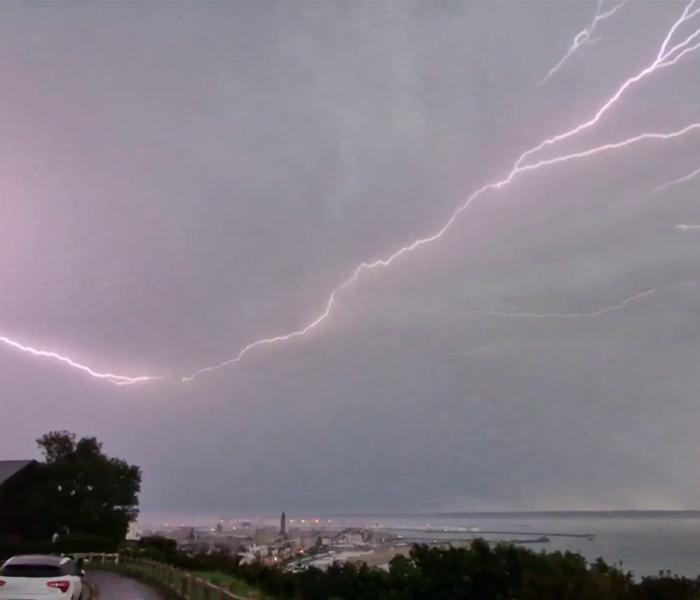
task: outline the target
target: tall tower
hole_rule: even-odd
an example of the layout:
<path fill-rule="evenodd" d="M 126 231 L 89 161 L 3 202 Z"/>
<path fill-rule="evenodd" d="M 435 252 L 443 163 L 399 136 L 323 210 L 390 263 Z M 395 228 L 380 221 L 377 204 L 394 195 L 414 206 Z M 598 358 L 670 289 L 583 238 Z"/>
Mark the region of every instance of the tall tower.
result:
<path fill-rule="evenodd" d="M 280 530 L 279 534 L 281 538 L 286 538 L 287 534 L 286 527 L 286 517 L 285 512 L 282 512 L 280 522 Z"/>

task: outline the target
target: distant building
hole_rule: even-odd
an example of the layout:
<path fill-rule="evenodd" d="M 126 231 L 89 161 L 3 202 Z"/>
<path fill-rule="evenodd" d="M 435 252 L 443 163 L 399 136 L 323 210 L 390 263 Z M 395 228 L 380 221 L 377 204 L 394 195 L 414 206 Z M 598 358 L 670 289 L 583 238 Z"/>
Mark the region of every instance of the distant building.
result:
<path fill-rule="evenodd" d="M 35 524 L 33 519 L 24 511 L 30 490 L 36 485 L 38 464 L 35 460 L 10 460 L 8 461 L 0 461 L 0 536 L 13 537 L 23 537 L 31 534 Z"/>
<path fill-rule="evenodd" d="M 275 541 L 275 532 L 274 528 L 256 528 L 253 538 L 255 546 L 260 546 L 269 544 Z"/>
<path fill-rule="evenodd" d="M 279 534 L 281 538 L 285 539 L 287 536 L 286 521 L 286 517 L 285 512 L 282 512 L 280 522 L 280 529 Z"/>
<path fill-rule="evenodd" d="M 369 534 L 361 529 L 353 528 L 347 528 L 339 533 L 335 538 L 335 542 L 342 545 L 359 545 L 364 543 L 369 539 Z"/>

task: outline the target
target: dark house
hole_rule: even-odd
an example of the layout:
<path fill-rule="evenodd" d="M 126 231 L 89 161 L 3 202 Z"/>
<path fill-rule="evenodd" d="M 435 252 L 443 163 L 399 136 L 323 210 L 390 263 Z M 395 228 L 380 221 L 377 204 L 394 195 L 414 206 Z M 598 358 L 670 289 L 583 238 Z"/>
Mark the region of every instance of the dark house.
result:
<path fill-rule="evenodd" d="M 27 504 L 30 503 L 31 489 L 37 482 L 37 471 L 38 463 L 33 460 L 12 460 L 8 461 L 0 461 L 0 537 L 9 538 L 20 538 L 31 534 L 34 528 L 33 523 L 28 522 Z"/>

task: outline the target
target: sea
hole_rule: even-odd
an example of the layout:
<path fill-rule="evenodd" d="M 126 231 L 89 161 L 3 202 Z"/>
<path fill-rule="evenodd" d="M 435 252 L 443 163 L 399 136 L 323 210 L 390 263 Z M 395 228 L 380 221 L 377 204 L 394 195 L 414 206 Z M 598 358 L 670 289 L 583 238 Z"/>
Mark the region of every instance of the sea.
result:
<path fill-rule="evenodd" d="M 590 560 L 601 558 L 632 573 L 637 578 L 666 571 L 693 578 L 700 576 L 700 511 L 625 511 L 597 512 L 470 513 L 340 515 L 336 517 L 336 524 L 386 529 L 409 540 L 423 541 L 460 540 L 478 537 L 494 541 L 505 540 L 522 544 L 536 551 L 570 551 L 579 553 Z M 534 541 L 544 537 L 548 541 Z"/>

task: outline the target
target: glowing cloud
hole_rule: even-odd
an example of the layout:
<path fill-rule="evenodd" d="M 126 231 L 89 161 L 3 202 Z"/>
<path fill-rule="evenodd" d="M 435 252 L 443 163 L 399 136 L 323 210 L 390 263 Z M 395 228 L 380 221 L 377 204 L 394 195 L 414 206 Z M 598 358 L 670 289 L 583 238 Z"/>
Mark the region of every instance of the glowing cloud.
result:
<path fill-rule="evenodd" d="M 548 138 L 520 155 L 509 173 L 502 179 L 485 185 L 475 191 L 458 206 L 440 228 L 428 236 L 416 239 L 383 258 L 359 264 L 348 278 L 332 290 L 327 298 L 323 312 L 306 325 L 288 333 L 260 339 L 246 345 L 233 357 L 218 363 L 201 368 L 181 378 L 183 382 L 190 382 L 200 375 L 226 367 L 239 362 L 253 349 L 284 342 L 307 335 L 325 321 L 332 313 L 338 294 L 356 282 L 364 272 L 390 266 L 401 257 L 442 238 L 460 216 L 485 192 L 499 189 L 507 185 L 520 174 L 630 146 L 644 141 L 673 139 L 687 134 L 700 128 L 700 123 L 691 124 L 681 129 L 666 133 L 644 133 L 619 142 L 606 144 L 586 150 L 548 158 L 533 158 L 541 151 L 560 142 L 573 137 L 599 123 L 602 118 L 622 97 L 628 90 L 651 75 L 677 63 L 700 47 L 700 27 L 674 44 L 674 38 L 679 28 L 700 14 L 696 0 L 690 0 L 680 16 L 669 29 L 653 61 L 646 67 L 625 81 L 603 104 L 592 117 L 570 129 Z"/>
<path fill-rule="evenodd" d="M 405 255 L 441 239 L 458 219 L 476 200 L 487 192 L 501 189 L 523 174 L 628 147 L 644 142 L 676 139 L 700 129 L 700 123 L 692 123 L 681 129 L 665 133 L 647 132 L 616 142 L 605 144 L 579 151 L 550 156 L 542 155 L 543 151 L 579 134 L 598 124 L 609 110 L 616 106 L 626 92 L 655 73 L 674 65 L 700 48 L 700 27 L 679 36 L 679 31 L 700 14 L 697 0 L 690 0 L 681 14 L 668 30 L 653 60 L 639 72 L 624 81 L 593 115 L 572 128 L 550 137 L 522 153 L 502 179 L 484 185 L 475 191 L 453 210 L 442 226 L 432 233 L 414 240 L 381 258 L 360 263 L 345 280 L 331 290 L 324 303 L 322 312 L 304 325 L 285 333 L 257 339 L 242 347 L 233 357 L 198 370 L 181 378 L 183 382 L 191 381 L 200 375 L 240 362 L 248 353 L 257 348 L 285 342 L 308 335 L 328 319 L 336 305 L 339 294 L 357 282 L 364 273 L 389 266 Z M 52 360 L 97 379 L 104 380 L 115 385 L 130 385 L 161 379 L 154 376 L 131 376 L 99 371 L 59 353 L 26 345 L 6 336 L 0 336 L 0 343 L 34 357 Z M 591 23 L 576 36 L 568 52 L 550 71 L 544 81 L 553 75 L 578 48 L 589 41 L 598 23 L 615 14 L 628 0 L 621 0 L 605 11 L 604 0 L 599 0 Z M 663 185 L 660 189 L 678 184 L 700 174 L 700 170 Z M 614 306 L 605 308 L 601 314 L 617 309 L 644 296 L 639 295 Z M 598 315 L 594 313 L 585 315 L 559 315 L 558 318 L 578 318 Z M 695 225 L 677 225 L 680 230 L 695 230 Z M 550 318 L 555 316 L 544 312 L 542 316 L 526 315 L 534 318 Z"/>
<path fill-rule="evenodd" d="M 189 375 L 181 377 L 183 382 L 189 382 L 201 375 L 240 362 L 248 352 L 258 347 L 288 341 L 305 335 L 317 327 L 329 317 L 335 304 L 337 295 L 356 282 L 365 271 L 389 266 L 402 256 L 422 246 L 440 239 L 452 225 L 462 212 L 466 210 L 480 195 L 489 190 L 497 190 L 508 184 L 520 174 L 604 153 L 623 148 L 646 141 L 657 140 L 670 140 L 700 130 L 700 123 L 693 123 L 679 130 L 663 133 L 645 133 L 618 142 L 605 144 L 594 148 L 545 159 L 513 169 L 509 175 L 500 181 L 488 184 L 475 192 L 454 212 L 442 228 L 429 237 L 421 238 L 400 249 L 385 259 L 361 263 L 355 270 L 352 275 L 331 292 L 323 312 L 311 322 L 302 328 L 286 334 L 257 340 L 243 347 L 236 356 L 216 364 L 202 368 Z"/>

